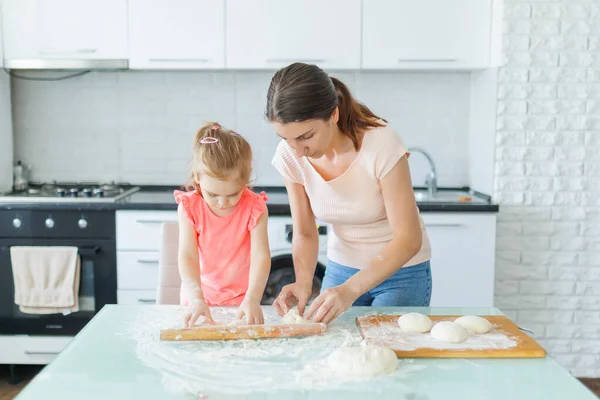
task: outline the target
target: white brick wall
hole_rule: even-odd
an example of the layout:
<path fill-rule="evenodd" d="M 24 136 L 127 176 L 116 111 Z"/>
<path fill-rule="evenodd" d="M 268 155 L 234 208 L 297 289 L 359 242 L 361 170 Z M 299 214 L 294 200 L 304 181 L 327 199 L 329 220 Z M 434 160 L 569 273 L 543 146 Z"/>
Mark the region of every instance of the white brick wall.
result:
<path fill-rule="evenodd" d="M 267 87 L 273 72 L 95 72 L 78 78 L 55 82 L 37 82 L 12 79 L 12 95 L 16 159 L 22 159 L 33 166 L 33 180 L 110 180 L 147 184 L 179 184 L 185 179 L 191 141 L 196 130 L 206 119 L 214 119 L 237 130 L 249 139 L 255 152 L 256 184 L 279 185 L 282 180 L 269 163 L 278 140 L 272 128 L 263 118 Z M 357 98 L 389 121 L 400 133 L 408 146 L 421 146 L 430 151 L 437 164 L 440 186 L 468 185 L 468 137 L 470 106 L 470 73 L 399 73 L 335 72 L 331 74 L 338 77 L 350 86 Z M 424 158 L 417 155 L 411 158 L 414 184 L 422 186 L 429 167 Z M 46 72 L 28 72 L 38 76 Z"/>
<path fill-rule="evenodd" d="M 600 377 L 600 42 L 600 2 L 584 0 L 552 1 L 505 0 L 505 53 L 507 65 L 500 70 L 496 167 L 495 197 L 501 204 L 497 234 L 496 280 L 496 304 L 525 327 L 535 330 L 537 337 L 555 359 L 578 377 Z"/>

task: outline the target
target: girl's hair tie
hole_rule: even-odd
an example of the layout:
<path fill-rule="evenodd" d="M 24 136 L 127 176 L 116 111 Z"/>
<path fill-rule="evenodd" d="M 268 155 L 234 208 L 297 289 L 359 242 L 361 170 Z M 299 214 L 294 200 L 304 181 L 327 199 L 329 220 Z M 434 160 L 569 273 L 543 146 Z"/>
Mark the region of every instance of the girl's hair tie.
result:
<path fill-rule="evenodd" d="M 217 124 L 211 127 L 213 128 L 211 129 L 216 130 L 220 130 L 221 128 L 221 126 Z"/>
<path fill-rule="evenodd" d="M 214 137 L 204 137 L 206 138 L 202 138 L 200 141 L 201 144 L 213 144 L 219 142 L 219 139 Z"/>

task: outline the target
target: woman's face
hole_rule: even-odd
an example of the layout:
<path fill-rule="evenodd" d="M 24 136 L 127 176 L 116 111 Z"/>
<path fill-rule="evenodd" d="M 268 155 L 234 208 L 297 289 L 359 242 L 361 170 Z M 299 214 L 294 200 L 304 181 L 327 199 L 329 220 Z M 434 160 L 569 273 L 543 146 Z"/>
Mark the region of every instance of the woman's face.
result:
<path fill-rule="evenodd" d="M 311 158 L 320 158 L 331 148 L 332 142 L 337 131 L 338 113 L 337 107 L 329 120 L 325 121 L 320 119 L 308 120 L 307 121 L 286 123 L 273 122 L 276 133 L 290 145 L 296 152 L 299 157 L 305 156 Z"/>

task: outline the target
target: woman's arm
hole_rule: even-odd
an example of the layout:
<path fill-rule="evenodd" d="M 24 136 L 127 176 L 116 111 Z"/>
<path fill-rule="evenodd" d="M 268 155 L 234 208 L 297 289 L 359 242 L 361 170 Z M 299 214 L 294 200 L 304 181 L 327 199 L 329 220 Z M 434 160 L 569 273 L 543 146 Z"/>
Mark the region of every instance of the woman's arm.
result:
<path fill-rule="evenodd" d="M 247 324 L 260 324 L 264 323 L 262 311 L 260 305 L 270 270 L 271 264 L 271 260 L 268 236 L 268 211 L 265 210 L 250 233 L 251 241 L 251 250 L 249 280 L 249 286 L 238 314 L 238 319 L 245 315 Z"/>
<path fill-rule="evenodd" d="M 187 328 L 193 326 L 201 315 L 205 316 L 209 322 L 213 322 L 202 292 L 201 286 L 200 271 L 198 253 L 198 241 L 196 229 L 190 222 L 181 203 L 178 208 L 179 243 L 178 244 L 178 267 L 182 283 L 183 289 L 189 302 L 188 310 L 184 316 L 184 324 Z"/>
<path fill-rule="evenodd" d="M 280 316 L 284 314 L 297 302 L 299 312 L 301 316 L 312 293 L 313 279 L 318 258 L 319 242 L 319 237 L 314 215 L 307 195 L 304 186 L 284 179 L 285 184 L 289 199 L 293 226 L 292 253 L 296 282 L 285 286 L 273 304 Z"/>
<path fill-rule="evenodd" d="M 330 322 L 336 318 L 349 307 L 359 296 L 375 287 L 393 274 L 418 253 L 422 244 L 422 233 L 411 180 L 407 157 L 403 156 L 392 169 L 381 181 L 381 185 L 387 216 L 393 232 L 393 238 L 376 257 L 367 268 L 361 270 L 341 285 L 330 289 L 324 292 L 316 299 L 308 310 L 306 316 L 316 322 Z"/>

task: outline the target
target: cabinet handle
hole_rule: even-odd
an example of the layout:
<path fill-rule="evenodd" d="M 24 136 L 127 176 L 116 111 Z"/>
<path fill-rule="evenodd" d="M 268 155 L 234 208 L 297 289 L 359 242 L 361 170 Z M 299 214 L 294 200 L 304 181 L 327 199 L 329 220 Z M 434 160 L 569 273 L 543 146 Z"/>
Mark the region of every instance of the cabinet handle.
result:
<path fill-rule="evenodd" d="M 145 303 L 143 304 L 150 303 L 156 303 L 156 299 L 139 298 L 137 300 L 138 303 Z"/>
<path fill-rule="evenodd" d="M 175 221 L 163 220 L 136 220 L 136 223 L 145 224 L 161 224 L 167 222 L 173 222 Z"/>
<path fill-rule="evenodd" d="M 197 58 L 174 58 L 170 59 L 164 58 L 153 58 L 148 60 L 151 62 L 156 62 L 160 63 L 165 62 L 172 62 L 191 63 L 208 63 L 212 61 L 211 59 Z"/>
<path fill-rule="evenodd" d="M 139 259 L 136 261 L 140 264 L 159 264 L 159 261 L 157 260 L 151 260 Z"/>
<path fill-rule="evenodd" d="M 77 49 L 73 50 L 43 50 L 38 52 L 38 53 L 43 55 L 62 54 L 71 54 L 75 53 L 82 54 L 93 54 L 97 52 L 97 49 Z"/>
<path fill-rule="evenodd" d="M 444 63 L 455 62 L 458 60 L 454 58 L 399 58 L 398 61 L 399 63 L 406 62 L 411 62 L 418 63 L 423 62 Z"/>
<path fill-rule="evenodd" d="M 442 227 L 456 227 L 463 226 L 463 224 L 459 223 L 425 223 L 426 227 L 428 226 L 433 227 L 433 226 Z"/>
<path fill-rule="evenodd" d="M 291 63 L 295 62 L 314 63 L 323 63 L 327 60 L 321 59 L 298 59 L 278 58 L 269 58 L 265 60 L 268 63 Z"/>
<path fill-rule="evenodd" d="M 61 352 L 46 352 L 32 351 L 26 350 L 23 352 L 27 355 L 57 355 Z"/>

